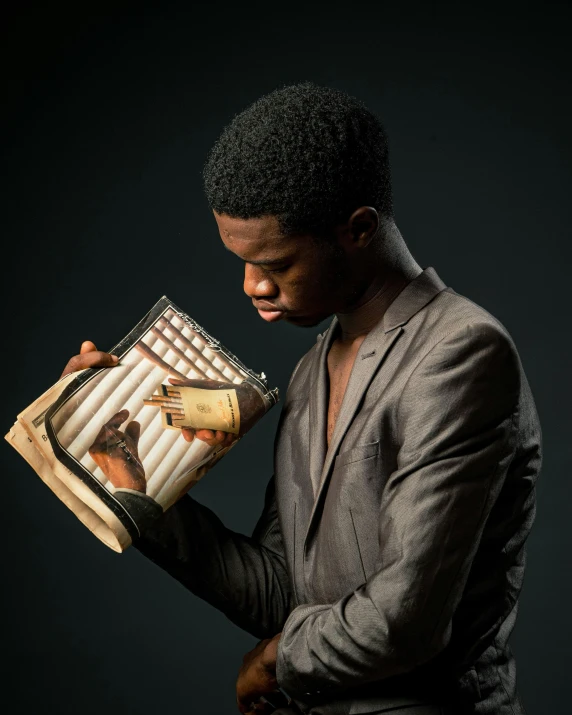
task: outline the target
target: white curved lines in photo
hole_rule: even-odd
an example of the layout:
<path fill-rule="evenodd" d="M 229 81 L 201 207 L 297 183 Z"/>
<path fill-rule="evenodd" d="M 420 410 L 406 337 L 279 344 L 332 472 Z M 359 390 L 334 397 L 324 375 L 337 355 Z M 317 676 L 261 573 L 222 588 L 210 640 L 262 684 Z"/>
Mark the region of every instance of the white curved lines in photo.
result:
<path fill-rule="evenodd" d="M 102 426 L 112 417 L 123 408 L 130 398 L 139 394 L 140 386 L 147 376 L 155 370 L 158 384 L 164 376 L 164 372 L 157 370 L 152 362 L 140 359 L 126 375 L 120 365 L 105 371 L 105 377 L 100 384 L 100 389 L 92 393 L 93 401 L 89 398 L 83 402 L 78 412 L 82 418 L 81 423 L 81 431 L 75 430 L 75 436 L 71 433 L 74 438 L 67 448 L 72 455 L 79 460 L 85 454 L 95 439 Z M 67 434 L 72 417 L 62 430 L 63 434 Z M 159 354 L 164 350 L 163 346 L 157 346 Z"/>
<path fill-rule="evenodd" d="M 174 481 L 179 477 L 192 470 L 193 466 L 202 460 L 215 449 L 196 439 L 190 444 L 185 441 L 179 432 L 179 438 L 168 453 L 166 453 L 151 477 L 147 479 L 147 493 L 154 498 L 159 500 L 162 504 L 169 497 L 166 485 Z"/>
<path fill-rule="evenodd" d="M 79 393 L 81 403 L 76 403 L 75 411 L 57 433 L 58 439 L 62 446 L 79 459 L 87 450 L 92 443 L 99 430 L 106 422 L 136 390 L 142 379 L 154 369 L 154 365 L 146 361 L 142 361 L 135 356 L 128 355 L 115 367 L 103 371 L 92 380 L 97 383 L 98 389 L 93 390 L 84 400 L 82 387 Z M 120 404 L 119 408 L 110 413 L 111 403 Z"/>
<path fill-rule="evenodd" d="M 188 490 L 192 484 L 197 482 L 196 473 L 198 467 L 207 458 L 214 448 L 204 449 L 209 446 L 201 442 L 202 452 L 197 454 L 190 463 L 185 459 L 174 469 L 171 474 L 166 474 L 161 487 L 154 498 L 161 503 L 164 509 L 168 508 L 177 499 L 179 494 L 184 490 Z"/>
<path fill-rule="evenodd" d="M 209 348 L 204 338 L 190 329 L 178 316 L 174 316 L 172 320 L 174 327 L 178 329 L 186 339 L 190 341 L 196 350 L 201 354 L 201 358 L 208 366 L 211 371 L 210 377 L 214 379 L 237 382 L 241 382 L 247 376 L 239 368 L 224 360 L 214 351 Z"/>

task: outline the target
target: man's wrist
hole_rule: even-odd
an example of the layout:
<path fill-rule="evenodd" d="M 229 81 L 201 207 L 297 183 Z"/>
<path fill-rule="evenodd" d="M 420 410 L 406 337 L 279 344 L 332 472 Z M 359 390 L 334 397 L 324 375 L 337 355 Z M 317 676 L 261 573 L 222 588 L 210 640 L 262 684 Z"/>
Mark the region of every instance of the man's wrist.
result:
<path fill-rule="evenodd" d="M 261 661 L 265 670 L 270 677 L 276 681 L 276 661 L 279 641 L 281 634 L 278 634 L 268 642 L 263 651 Z"/>

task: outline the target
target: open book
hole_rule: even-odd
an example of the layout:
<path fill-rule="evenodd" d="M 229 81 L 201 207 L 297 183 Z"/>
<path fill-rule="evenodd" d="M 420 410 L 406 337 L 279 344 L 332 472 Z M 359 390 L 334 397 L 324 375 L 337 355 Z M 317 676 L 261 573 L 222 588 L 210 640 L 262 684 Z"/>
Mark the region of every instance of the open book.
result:
<path fill-rule="evenodd" d="M 121 552 L 155 519 L 171 506 L 211 468 L 278 400 L 278 390 L 268 388 L 264 373 L 256 374 L 164 296 L 131 332 L 110 352 L 120 358 L 116 367 L 88 369 L 65 376 L 21 413 L 6 438 L 52 490 L 94 534 L 113 550 Z"/>

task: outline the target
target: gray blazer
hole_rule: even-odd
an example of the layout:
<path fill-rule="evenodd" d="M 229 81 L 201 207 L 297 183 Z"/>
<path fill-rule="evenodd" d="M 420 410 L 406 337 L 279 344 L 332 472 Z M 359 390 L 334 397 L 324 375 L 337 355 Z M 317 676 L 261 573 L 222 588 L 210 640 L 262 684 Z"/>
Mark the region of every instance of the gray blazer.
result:
<path fill-rule="evenodd" d="M 541 430 L 534 401 L 514 343 L 502 324 L 481 307 L 445 285 L 430 266 L 403 289 L 359 349 L 329 449 L 326 444 L 328 382 L 326 357 L 337 330 L 337 318 L 296 366 L 287 391 L 276 438 L 274 474 L 268 486 L 264 510 L 251 537 L 228 530 L 213 513 L 186 494 L 135 544 L 144 554 L 247 631 L 262 639 L 282 631 L 277 663 L 278 683 L 307 713 L 327 715 L 387 712 L 410 705 L 432 704 L 454 714 L 519 715 L 525 712 L 516 690 L 515 661 L 508 642 L 515 620 L 525 566 L 525 542 L 535 516 L 535 482 L 541 467 Z"/>

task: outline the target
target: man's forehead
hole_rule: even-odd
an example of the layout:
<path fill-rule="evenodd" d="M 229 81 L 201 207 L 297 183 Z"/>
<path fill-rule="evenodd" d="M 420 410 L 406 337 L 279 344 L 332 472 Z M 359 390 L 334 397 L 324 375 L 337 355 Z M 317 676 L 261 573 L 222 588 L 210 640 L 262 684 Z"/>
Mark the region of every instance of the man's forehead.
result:
<path fill-rule="evenodd" d="M 292 238 L 284 236 L 280 229 L 278 221 L 275 216 L 267 216 L 258 218 L 246 219 L 235 218 L 213 212 L 219 228 L 222 239 L 227 249 L 231 251 L 247 262 L 258 263 L 269 263 L 281 261 L 285 253 L 289 253 L 297 247 L 293 243 Z"/>
<path fill-rule="evenodd" d="M 285 239 L 279 227 L 278 219 L 274 216 L 267 216 L 245 219 L 237 218 L 226 215 L 213 212 L 222 235 L 230 240 L 245 241 L 277 241 Z"/>

